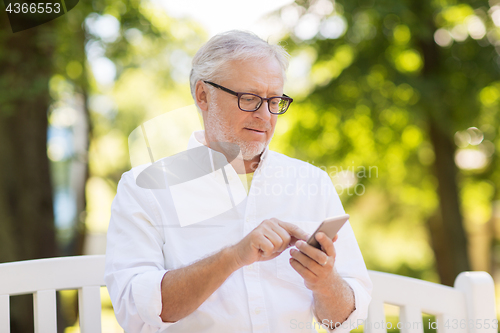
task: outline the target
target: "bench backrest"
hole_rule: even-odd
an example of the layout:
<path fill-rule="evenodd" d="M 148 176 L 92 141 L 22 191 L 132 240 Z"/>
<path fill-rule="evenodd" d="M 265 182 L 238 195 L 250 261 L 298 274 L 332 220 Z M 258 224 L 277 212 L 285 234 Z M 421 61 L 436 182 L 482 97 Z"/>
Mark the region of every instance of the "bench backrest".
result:
<path fill-rule="evenodd" d="M 384 303 L 400 306 L 401 333 L 423 333 L 422 312 L 437 316 L 438 333 L 496 333 L 494 322 L 496 318 L 493 280 L 490 275 L 484 272 L 464 272 L 457 277 L 454 288 L 407 277 L 373 271 L 369 271 L 373 284 L 372 301 L 370 305 L 368 317 L 364 327 L 366 333 L 387 333 L 385 322 Z M 35 322 L 35 333 L 57 333 L 56 314 L 56 290 L 78 289 L 80 329 L 82 333 L 101 333 L 101 310 L 100 287 L 105 285 L 103 280 L 105 260 L 104 255 L 95 255 L 42 259 L 0 264 L 0 332 L 10 332 L 9 313 L 9 296 L 33 293 Z"/>
<path fill-rule="evenodd" d="M 9 296 L 25 294 L 33 294 L 34 310 L 35 333 L 57 333 L 56 290 L 77 289 L 78 293 L 79 316 L 81 333 L 101 333 L 101 310 L 100 287 L 104 285 L 104 275 L 105 255 L 100 255 L 87 256 L 65 257 L 23 261 L 0 264 L 0 332 L 10 332 Z"/>
<path fill-rule="evenodd" d="M 400 333 L 424 333 L 423 326 L 422 312 L 436 316 L 437 332 L 442 333 L 497 333 L 498 320 L 496 319 L 494 281 L 487 272 L 463 272 L 455 279 L 454 288 L 438 284 L 402 276 L 374 271 L 369 272 L 373 284 L 372 301 L 369 308 L 369 312 L 364 331 L 368 333 L 387 333 L 387 325 L 379 324 L 385 320 L 384 303 L 399 306 L 400 310 Z"/>

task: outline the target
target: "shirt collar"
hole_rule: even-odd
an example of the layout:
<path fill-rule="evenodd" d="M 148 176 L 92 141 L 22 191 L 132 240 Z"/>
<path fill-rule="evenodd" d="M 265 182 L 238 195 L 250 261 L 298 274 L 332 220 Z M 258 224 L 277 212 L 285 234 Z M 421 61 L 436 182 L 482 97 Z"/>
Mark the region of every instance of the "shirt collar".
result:
<path fill-rule="evenodd" d="M 198 130 L 200 131 L 195 131 L 192 133 L 188 143 L 188 149 L 191 149 L 202 146 L 207 146 L 205 138 L 205 135 L 204 130 Z M 264 166 L 267 162 L 269 153 L 269 147 L 267 144 L 261 156 L 260 160 L 259 165 L 255 172 L 260 172 L 260 171 Z M 212 156 L 212 154 L 213 150 L 209 148 L 210 153 L 211 152 L 210 156 Z"/>

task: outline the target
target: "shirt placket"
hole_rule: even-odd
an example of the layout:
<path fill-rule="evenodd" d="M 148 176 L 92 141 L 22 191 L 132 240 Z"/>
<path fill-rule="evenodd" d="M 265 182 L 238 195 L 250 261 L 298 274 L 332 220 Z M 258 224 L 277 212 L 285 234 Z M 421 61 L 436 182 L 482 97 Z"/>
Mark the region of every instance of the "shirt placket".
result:
<path fill-rule="evenodd" d="M 263 289 L 261 284 L 260 271 L 260 262 L 256 262 L 243 268 L 243 273 L 246 290 L 248 297 L 249 314 L 252 325 L 252 333 L 269 333 L 269 326 L 267 309 L 266 309 Z M 261 221 L 257 221 L 256 211 L 255 198 L 252 194 L 252 190 L 251 188 L 248 198 L 244 219 L 244 235 L 246 235 L 252 231 Z M 252 183 L 256 184 L 255 179 L 256 174 Z"/>

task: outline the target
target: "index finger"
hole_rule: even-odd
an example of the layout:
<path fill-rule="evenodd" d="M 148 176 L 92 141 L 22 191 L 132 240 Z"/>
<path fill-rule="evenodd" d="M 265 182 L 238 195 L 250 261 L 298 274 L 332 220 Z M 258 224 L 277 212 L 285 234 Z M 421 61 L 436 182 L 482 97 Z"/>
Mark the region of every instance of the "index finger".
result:
<path fill-rule="evenodd" d="M 282 221 L 278 221 L 278 224 L 283 228 L 292 236 L 298 239 L 306 241 L 308 237 L 308 234 L 303 230 L 296 225 L 292 223 Z"/>

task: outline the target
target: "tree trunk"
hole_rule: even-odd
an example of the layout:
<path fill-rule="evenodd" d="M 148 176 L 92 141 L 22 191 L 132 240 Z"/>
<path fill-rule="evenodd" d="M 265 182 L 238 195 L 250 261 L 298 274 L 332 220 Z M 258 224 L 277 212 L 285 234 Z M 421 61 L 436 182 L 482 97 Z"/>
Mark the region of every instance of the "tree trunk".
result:
<path fill-rule="evenodd" d="M 452 118 L 448 105 L 444 103 L 440 105 L 426 105 L 429 136 L 435 152 L 434 171 L 438 182 L 439 212 L 429 219 L 428 227 L 431 234 L 433 249 L 435 254 L 438 273 L 443 284 L 452 286 L 455 278 L 461 271 L 470 270 L 470 266 L 467 251 L 467 241 L 463 223 L 458 192 L 457 179 L 458 170 L 454 160 L 455 147 L 450 130 Z M 424 60 L 424 66 L 422 70 L 422 77 L 426 85 L 426 93 L 445 95 L 440 86 L 434 79 L 440 76 L 441 65 L 440 61 L 441 57 L 440 51 L 431 34 L 426 34 L 427 38 L 419 40 L 418 44 L 422 52 Z M 432 13 L 431 9 L 426 7 L 423 2 L 414 2 L 415 13 Z M 435 31 L 436 27 L 432 20 L 428 19 L 426 23 L 429 31 Z M 436 98 L 430 98 L 427 100 L 436 100 Z M 431 17 L 426 14 L 422 17 Z"/>
<path fill-rule="evenodd" d="M 52 190 L 46 146 L 48 121 L 47 112 L 50 101 L 49 97 L 48 84 L 52 71 L 52 56 L 56 40 L 53 21 L 41 26 L 12 34 L 4 14 L 4 19 L 0 21 L 0 49 L 6 51 L 0 52 L 0 212 L 0 262 L 5 262 L 55 256 L 58 254 L 56 243 L 53 211 Z M 11 332 L 33 332 L 33 305 L 30 297 L 13 297 L 11 304 Z"/>
<path fill-rule="evenodd" d="M 438 182 L 438 194 L 440 199 L 439 216 L 434 223 L 431 223 L 430 230 L 433 237 L 434 248 L 438 270 L 442 283 L 446 285 L 452 286 L 456 277 L 460 272 L 470 270 L 470 266 L 467 251 L 467 241 L 462 218 L 458 193 L 457 182 L 457 168 L 454 161 L 454 153 L 455 151 L 453 143 L 447 134 L 442 131 L 442 129 L 431 120 L 429 132 L 431 141 L 434 147 L 435 157 L 434 169 Z M 450 271 L 444 271 L 438 267 L 447 267 Z M 447 249 L 442 249 L 444 245 Z"/>

